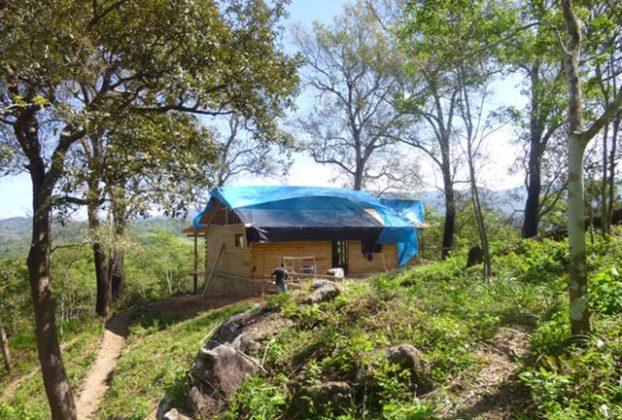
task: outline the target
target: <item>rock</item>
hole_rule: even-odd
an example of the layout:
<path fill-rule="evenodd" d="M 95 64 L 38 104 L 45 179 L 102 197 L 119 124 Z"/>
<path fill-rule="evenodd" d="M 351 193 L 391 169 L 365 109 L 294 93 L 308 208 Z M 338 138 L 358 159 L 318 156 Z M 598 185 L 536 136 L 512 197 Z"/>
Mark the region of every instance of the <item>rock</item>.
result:
<path fill-rule="evenodd" d="M 293 321 L 282 317 L 278 313 L 265 310 L 252 310 L 232 316 L 223 323 L 210 338 L 206 346 L 200 350 L 190 370 L 187 388 L 188 405 L 199 418 L 212 418 L 228 408 L 228 399 L 234 394 L 247 378 L 257 373 L 261 368 L 257 360 L 251 354 L 261 354 L 262 348 L 262 340 L 276 333 L 293 325 Z"/>
<path fill-rule="evenodd" d="M 228 343 L 244 352 L 256 351 L 261 348 L 261 340 L 293 325 L 293 321 L 282 317 L 278 313 L 261 310 L 252 310 L 233 316 L 226 320 L 211 337 L 206 347 L 208 349 L 212 349 L 224 343 Z"/>
<path fill-rule="evenodd" d="M 294 324 L 292 320 L 282 317 L 277 313 L 267 313 L 267 314 L 255 320 L 255 322 L 247 324 L 241 333 L 233 340 L 232 345 L 245 353 L 259 353 L 263 348 L 261 341 L 276 334 L 278 332 L 288 328 Z"/>
<path fill-rule="evenodd" d="M 300 413 L 305 413 L 330 414 L 337 415 L 344 412 L 353 405 L 352 389 L 347 382 L 327 382 L 304 388 L 293 398 L 293 407 Z"/>
<path fill-rule="evenodd" d="M 177 409 L 173 408 L 173 409 L 167 412 L 162 418 L 162 420 L 191 420 L 190 417 L 184 415 L 177 410 Z"/>
<path fill-rule="evenodd" d="M 315 290 L 303 300 L 303 303 L 308 304 L 313 304 L 333 299 L 340 294 L 341 291 L 338 285 L 333 282 L 326 280 L 316 280 L 312 283 L 312 287 Z"/>
<path fill-rule="evenodd" d="M 482 263 L 483 261 L 483 252 L 479 245 L 477 245 L 471 248 L 470 247 L 467 258 L 467 263 L 466 267 L 468 268 Z"/>
<path fill-rule="evenodd" d="M 315 290 L 324 286 L 331 285 L 336 285 L 334 282 L 326 279 L 314 279 L 311 284 L 311 290 Z"/>
<path fill-rule="evenodd" d="M 206 418 L 212 418 L 225 409 L 227 406 L 226 400 L 221 397 L 213 388 L 201 390 L 202 386 L 200 383 L 196 386 L 192 386 L 188 392 L 188 406 L 196 416 L 197 413 Z"/>
<path fill-rule="evenodd" d="M 387 360 L 391 363 L 397 364 L 403 369 L 408 369 L 412 373 L 414 382 L 418 384 L 423 384 L 427 375 L 429 375 L 429 366 L 424 360 L 420 351 L 412 345 L 408 344 L 404 344 L 387 349 Z"/>
<path fill-rule="evenodd" d="M 244 381 L 245 379 L 254 374 L 260 369 L 258 362 L 254 359 L 244 354 L 229 344 L 224 344 L 212 349 L 202 349 L 199 354 L 191 371 L 192 377 L 202 381 L 223 397 L 226 398 L 234 394 Z"/>
<path fill-rule="evenodd" d="M 159 402 L 156 414 L 156 418 L 157 420 L 161 420 L 164 418 L 165 414 L 169 412 L 172 408 L 174 408 L 173 404 L 173 400 L 170 396 L 166 395 Z"/>

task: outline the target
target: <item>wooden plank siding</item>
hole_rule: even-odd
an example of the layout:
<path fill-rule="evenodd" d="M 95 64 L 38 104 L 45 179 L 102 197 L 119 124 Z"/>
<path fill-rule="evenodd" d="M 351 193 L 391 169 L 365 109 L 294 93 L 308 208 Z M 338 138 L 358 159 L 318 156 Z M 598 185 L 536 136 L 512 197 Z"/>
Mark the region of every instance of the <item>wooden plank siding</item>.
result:
<path fill-rule="evenodd" d="M 220 249 L 223 243 L 225 244 L 222 256 L 216 270 L 217 274 L 233 276 L 243 278 L 251 278 L 251 252 L 246 242 L 245 227 L 241 224 L 236 225 L 212 226 L 206 229 L 206 245 L 207 251 L 206 266 L 206 271 L 211 272 L 217 258 Z M 236 247 L 235 239 L 237 235 L 243 235 L 244 247 Z"/>
<path fill-rule="evenodd" d="M 324 274 L 332 265 L 332 241 L 289 241 L 291 242 L 259 243 L 250 244 L 252 266 L 256 267 L 252 278 L 258 278 L 269 277 L 274 269 L 280 265 L 282 256 L 299 257 L 315 257 L 316 267 L 317 274 Z"/>
<path fill-rule="evenodd" d="M 332 241 L 297 241 L 266 243 L 255 243 L 247 244 L 244 224 L 213 226 L 206 228 L 206 272 L 211 272 L 222 244 L 226 244 L 222 256 L 215 273 L 221 275 L 249 279 L 259 279 L 269 277 L 274 269 L 280 265 L 284 256 L 293 257 L 314 257 L 316 265 L 316 274 L 325 274 L 332 266 Z M 361 241 L 348 241 L 348 275 L 359 276 L 370 273 L 387 271 L 397 267 L 397 246 L 393 244 L 383 244 L 381 253 L 373 253 L 371 261 L 362 251 Z M 236 246 L 236 235 L 243 235 L 243 247 Z"/>
<path fill-rule="evenodd" d="M 397 246 L 394 244 L 382 244 L 382 253 L 372 253 L 372 258 L 370 262 L 368 256 L 362 252 L 362 246 L 361 241 L 348 241 L 349 250 L 348 254 L 349 258 L 348 263 L 348 275 L 352 275 L 357 276 L 370 273 L 381 272 L 397 268 Z"/>

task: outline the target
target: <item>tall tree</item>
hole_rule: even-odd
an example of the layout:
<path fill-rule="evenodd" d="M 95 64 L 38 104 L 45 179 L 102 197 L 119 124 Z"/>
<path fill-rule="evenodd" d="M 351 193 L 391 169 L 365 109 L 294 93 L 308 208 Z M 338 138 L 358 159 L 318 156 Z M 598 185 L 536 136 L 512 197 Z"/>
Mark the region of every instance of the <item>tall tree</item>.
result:
<path fill-rule="evenodd" d="M 522 94 L 528 97 L 528 101 L 523 109 L 512 107 L 521 132 L 519 140 L 526 148 L 526 155 L 518 158 L 525 161 L 524 168 L 526 173 L 525 182 L 527 193 L 524 210 L 524 216 L 521 233 L 524 238 L 532 237 L 538 234 L 538 226 L 544 209 L 543 202 L 547 202 L 549 185 L 545 177 L 545 157 L 563 123 L 563 72 L 554 29 L 547 25 L 537 23 L 548 19 L 553 7 L 546 2 L 523 2 L 518 9 L 520 19 L 516 26 L 522 25 L 513 35 L 504 40 L 502 48 L 498 50 L 500 59 L 510 66 L 510 71 L 516 71 L 523 76 L 524 89 Z M 554 188 L 556 194 L 561 188 Z"/>
<path fill-rule="evenodd" d="M 475 144 L 480 133 L 481 112 L 472 112 L 485 90 L 480 90 L 491 78 L 493 71 L 489 66 L 500 37 L 506 32 L 510 22 L 503 12 L 503 1 L 498 4 L 483 1 L 467 2 L 452 2 L 406 1 L 405 15 L 398 33 L 401 48 L 406 60 L 405 68 L 409 78 L 405 83 L 403 104 L 428 130 L 418 130 L 413 136 L 405 137 L 403 141 L 421 151 L 431 159 L 441 172 L 445 205 L 445 216 L 442 246 L 442 256 L 447 258 L 453 247 L 456 212 L 455 186 L 459 157 L 456 150 L 461 131 L 466 139 L 474 209 L 480 214 L 479 196 L 473 163 L 478 148 Z M 483 219 L 478 216 L 481 245 L 486 248 L 485 229 Z"/>
<path fill-rule="evenodd" d="M 275 129 L 274 118 L 288 102 L 287 95 L 295 83 L 295 62 L 276 50 L 274 29 L 283 13 L 282 1 L 269 8 L 262 0 L 234 1 L 206 1 L 175 3 L 145 0 L 136 2 L 120 1 L 105 5 L 97 1 L 58 1 L 52 5 L 36 1 L 3 2 L 0 12 L 0 107 L 2 114 L 3 143 L 17 144 L 32 183 L 32 240 L 27 262 L 34 311 L 38 353 L 46 392 L 54 420 L 76 418 L 74 399 L 66 376 L 56 332 L 48 260 L 51 240 L 50 214 L 56 190 L 67 169 L 66 156 L 80 140 L 114 123 L 118 110 L 129 104 L 132 111 L 150 113 L 187 112 L 211 115 L 235 110 L 255 120 L 260 129 L 269 130 Z M 85 93 L 78 88 L 83 84 L 94 87 L 94 91 Z"/>
<path fill-rule="evenodd" d="M 568 198 L 567 202 L 569 249 L 570 254 L 568 291 L 569 291 L 571 333 L 576 336 L 582 336 L 590 333 L 590 311 L 588 305 L 588 284 L 586 251 L 583 160 L 586 147 L 597 134 L 616 114 L 622 106 L 622 89 L 619 89 L 611 103 L 603 111 L 587 128 L 585 125 L 582 81 L 581 76 L 581 55 L 583 39 L 582 24 L 577 16 L 576 7 L 572 0 L 562 0 L 561 5 L 567 37 L 565 42 L 559 39 L 564 55 L 564 68 L 568 90 L 568 157 L 569 161 L 568 174 Z"/>
<path fill-rule="evenodd" d="M 305 60 L 304 77 L 315 98 L 316 105 L 310 114 L 299 118 L 299 126 L 308 137 L 305 147 L 316 162 L 335 166 L 348 178 L 353 189 L 360 190 L 368 183 L 391 176 L 394 168 L 391 163 L 387 164 L 387 157 L 396 153 L 390 149 L 402 126 L 403 115 L 395 107 L 393 101 L 399 87 L 397 76 L 400 70 L 400 61 L 395 48 L 373 11 L 363 1 L 345 7 L 342 14 L 336 18 L 331 27 L 315 22 L 312 34 L 300 30 L 295 38 Z"/>

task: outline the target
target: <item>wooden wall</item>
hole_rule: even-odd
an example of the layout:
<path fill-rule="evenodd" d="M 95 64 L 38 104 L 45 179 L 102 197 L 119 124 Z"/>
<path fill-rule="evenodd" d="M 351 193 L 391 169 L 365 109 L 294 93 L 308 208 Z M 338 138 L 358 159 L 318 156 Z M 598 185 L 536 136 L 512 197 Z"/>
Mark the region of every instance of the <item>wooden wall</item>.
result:
<path fill-rule="evenodd" d="M 252 243 L 249 247 L 246 241 L 245 228 L 241 223 L 237 225 L 213 226 L 206 229 L 207 261 L 207 273 L 210 273 L 216 261 L 220 248 L 224 242 L 225 247 L 216 270 L 216 274 L 240 278 L 252 278 L 256 279 L 269 277 L 274 269 L 280 265 L 283 256 L 298 257 L 315 257 L 317 274 L 325 274 L 328 269 L 332 268 L 332 241 L 298 241 L 267 243 Z M 371 262 L 364 253 L 363 255 L 360 241 L 348 241 L 349 249 L 349 275 L 357 276 L 365 274 L 390 270 L 397 267 L 397 246 L 393 244 L 383 244 L 381 253 L 373 253 Z M 235 247 L 235 235 L 243 235 L 244 247 Z"/>
<path fill-rule="evenodd" d="M 251 274 L 251 266 L 250 262 L 251 252 L 246 241 L 245 226 L 241 224 L 236 225 L 212 226 L 206 229 L 207 261 L 207 273 L 209 274 L 214 266 L 220 249 L 223 243 L 226 244 L 216 270 L 217 274 L 228 275 L 243 278 L 250 278 Z M 235 247 L 235 236 L 239 234 L 243 235 L 244 247 Z"/>
<path fill-rule="evenodd" d="M 397 245 L 393 244 L 382 244 L 382 253 L 372 253 L 372 261 L 369 261 L 367 255 L 363 254 L 361 241 L 348 241 L 349 249 L 349 261 L 349 275 L 355 275 L 353 276 L 377 272 L 382 272 L 393 269 L 397 267 Z"/>
<path fill-rule="evenodd" d="M 266 244 L 256 243 L 251 244 L 251 268 L 256 267 L 252 278 L 258 278 L 269 277 L 274 269 L 280 265 L 282 256 L 305 257 L 315 257 L 317 274 L 324 274 L 332 265 L 332 241 L 291 241 L 287 242 L 265 243 Z"/>

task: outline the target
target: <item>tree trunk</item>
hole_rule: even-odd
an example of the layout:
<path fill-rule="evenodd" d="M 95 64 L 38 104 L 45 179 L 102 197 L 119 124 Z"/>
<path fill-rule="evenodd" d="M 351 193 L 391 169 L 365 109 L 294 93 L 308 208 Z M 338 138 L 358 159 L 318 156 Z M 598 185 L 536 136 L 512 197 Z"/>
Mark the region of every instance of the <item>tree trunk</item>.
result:
<path fill-rule="evenodd" d="M 33 215 L 32 240 L 27 262 L 35 316 L 35 326 L 37 342 L 37 349 L 45 388 L 52 414 L 54 420 L 76 419 L 75 404 L 63 363 L 59 343 L 57 339 L 48 260 L 50 245 L 50 208 L 49 203 L 52 195 L 42 194 L 42 186 L 45 176 L 43 161 L 36 165 L 31 162 L 30 170 L 33 187 Z"/>
<path fill-rule="evenodd" d="M 573 336 L 584 336 L 590 333 L 590 313 L 588 305 L 585 217 L 584 196 L 583 162 L 586 143 L 582 135 L 584 131 L 581 84 L 579 70 L 579 63 L 582 38 L 580 24 L 574 12 L 572 0 L 563 0 L 562 6 L 569 38 L 564 63 L 569 94 L 568 105 L 568 150 L 569 154 L 567 211 L 568 215 L 569 267 L 569 279 L 568 288 L 569 296 L 571 332 Z"/>
<path fill-rule="evenodd" d="M 567 202 L 568 222 L 569 254 L 570 258 L 569 267 L 569 283 L 568 287 L 569 293 L 571 333 L 576 336 L 587 335 L 590 331 L 590 315 L 588 304 L 586 249 L 585 215 L 583 173 L 583 161 L 585 148 L 580 139 L 575 135 L 571 133 L 569 141 L 568 204 Z"/>
<path fill-rule="evenodd" d="M 88 220 L 91 237 L 94 260 L 96 279 L 96 313 L 106 319 L 111 315 L 112 301 L 112 296 L 110 278 L 108 266 L 108 256 L 104 246 L 100 237 L 101 233 L 99 230 L 100 225 L 97 202 L 99 198 L 99 193 L 95 192 L 91 189 L 90 194 L 97 198 L 90 198 L 88 206 Z"/>
<path fill-rule="evenodd" d="M 609 236 L 611 228 L 611 222 L 608 217 L 609 213 L 608 206 L 608 172 L 609 166 L 608 161 L 608 157 L 609 148 L 608 143 L 609 125 L 607 124 L 604 129 L 603 138 L 602 163 L 602 176 L 600 192 L 600 208 L 601 228 L 601 232 L 604 237 Z"/>
<path fill-rule="evenodd" d="M 443 169 L 445 208 L 445 215 L 442 246 L 442 258 L 444 259 L 448 257 L 453 249 L 453 245 L 455 226 L 456 211 L 455 202 L 455 194 L 450 174 L 446 172 L 445 168 Z"/>
<path fill-rule="evenodd" d="M 125 283 L 124 264 L 124 251 L 123 247 L 119 246 L 119 242 L 124 236 L 127 223 L 127 219 L 125 204 L 125 188 L 121 191 L 112 195 L 112 207 L 115 239 L 113 246 L 112 259 L 110 267 L 111 289 L 113 302 L 117 302 L 123 291 Z"/>
<path fill-rule="evenodd" d="M 2 319 L 0 316 L 0 344 L 2 351 L 5 369 L 9 375 L 12 371 L 12 365 L 9 347 L 8 340 L 5 331 Z"/>
<path fill-rule="evenodd" d="M 615 179 L 617 147 L 617 141 L 621 119 L 619 113 L 614 120 L 613 125 L 611 141 L 611 146 L 609 160 L 609 169 L 607 199 L 608 204 L 607 207 L 608 213 L 602 217 L 606 217 L 610 227 L 612 222 L 615 205 Z"/>
<path fill-rule="evenodd" d="M 523 238 L 529 238 L 537 235 L 539 222 L 540 210 L 541 178 L 541 159 L 543 151 L 542 142 L 542 135 L 543 131 L 540 122 L 540 105 L 539 88 L 540 79 L 539 77 L 540 67 L 538 63 L 534 63 L 530 71 L 531 94 L 529 155 L 528 170 L 527 197 L 525 205 L 524 220 L 521 233 Z"/>

